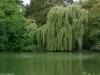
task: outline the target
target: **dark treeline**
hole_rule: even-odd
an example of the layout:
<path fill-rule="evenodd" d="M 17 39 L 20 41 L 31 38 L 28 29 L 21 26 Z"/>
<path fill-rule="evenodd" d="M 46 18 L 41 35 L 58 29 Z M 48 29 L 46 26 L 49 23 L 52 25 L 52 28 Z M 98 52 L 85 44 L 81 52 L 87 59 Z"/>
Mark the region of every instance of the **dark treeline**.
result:
<path fill-rule="evenodd" d="M 0 51 L 12 51 L 16 52 L 23 51 L 66 51 L 85 50 L 100 50 L 100 1 L 98 0 L 89 0 L 77 2 L 73 2 L 73 0 L 68 0 L 70 1 L 64 0 L 31 0 L 31 1 L 30 5 L 26 5 L 26 6 L 23 5 L 21 0 L 0 0 Z M 67 3 L 67 4 L 65 3 L 66 1 Z"/>

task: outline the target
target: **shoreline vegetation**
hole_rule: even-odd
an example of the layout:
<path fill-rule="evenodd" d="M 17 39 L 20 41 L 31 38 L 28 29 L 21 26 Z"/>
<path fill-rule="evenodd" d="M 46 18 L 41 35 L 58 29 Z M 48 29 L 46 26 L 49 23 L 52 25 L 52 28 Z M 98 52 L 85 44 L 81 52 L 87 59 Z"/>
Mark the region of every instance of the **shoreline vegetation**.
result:
<path fill-rule="evenodd" d="M 91 50 L 93 51 L 89 50 L 79 50 L 81 51 L 77 50 L 67 51 L 37 51 L 27 50 L 24 50 L 20 51 L 0 51 L 0 53 L 100 53 L 100 50 L 96 51 L 97 50 Z"/>
<path fill-rule="evenodd" d="M 10 0 L 12 1 L 6 0 L 1 0 L 0 3 L 0 52 L 83 52 L 87 51 L 98 52 L 100 51 L 100 9 L 99 11 L 100 5 L 100 0 L 92 0 L 94 1 L 89 0 L 85 1 L 81 1 L 78 3 L 74 3 L 73 0 L 69 1 L 68 0 L 68 4 L 65 4 L 61 1 L 63 0 L 50 0 L 52 1 L 46 0 L 41 0 L 39 5 L 39 3 L 38 0 L 32 0 L 30 4 L 30 5 L 23 6 L 22 3 L 22 1 L 18 0 Z"/>

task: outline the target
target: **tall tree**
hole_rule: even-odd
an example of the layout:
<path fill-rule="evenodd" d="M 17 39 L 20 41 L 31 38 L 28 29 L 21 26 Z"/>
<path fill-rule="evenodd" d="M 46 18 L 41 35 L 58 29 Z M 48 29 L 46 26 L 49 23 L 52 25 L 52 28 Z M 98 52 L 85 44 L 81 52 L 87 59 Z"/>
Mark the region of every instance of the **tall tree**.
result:
<path fill-rule="evenodd" d="M 100 13 L 99 15 L 100 9 L 99 11 L 100 7 L 99 9 L 100 5 L 100 0 L 85 0 L 85 1 L 81 3 L 82 7 L 86 9 L 88 9 L 90 14 L 89 15 L 89 22 L 87 23 L 88 25 L 86 28 L 85 32 L 86 30 L 86 32 L 84 40 L 84 48 L 90 50 L 100 50 L 100 38 L 99 40 L 100 34 L 100 20 L 99 19 L 100 15 L 99 17 Z"/>
<path fill-rule="evenodd" d="M 83 8 L 90 10 L 93 6 L 99 2 L 100 2 L 100 0 L 83 0 L 85 1 L 80 0 L 80 4 L 81 4 Z"/>
<path fill-rule="evenodd" d="M 3 33 L 1 34 L 0 35 L 0 49 L 3 50 L 20 50 L 23 38 L 24 38 L 23 35 L 24 31 L 25 19 L 23 15 L 23 12 L 22 12 L 20 7 L 19 6 L 16 2 L 16 0 L 0 0 L 0 33 Z"/>
<path fill-rule="evenodd" d="M 63 2 L 63 0 L 31 0 L 31 4 L 28 6 L 26 6 L 26 14 L 27 18 L 32 19 L 34 19 L 36 21 L 37 25 L 40 25 L 38 26 L 45 24 L 47 19 L 46 16 L 47 18 L 47 14 L 51 7 L 57 5 L 61 5 Z"/>
<path fill-rule="evenodd" d="M 84 25 L 88 20 L 88 11 L 84 9 L 83 9 L 78 5 L 69 5 L 66 7 L 61 7 L 57 6 L 52 8 L 48 14 L 48 18 L 47 16 L 48 19 L 47 24 L 40 28 L 38 33 L 37 36 L 38 42 L 38 46 L 39 50 L 42 49 L 44 49 L 50 51 L 71 51 L 76 49 L 81 50 L 82 50 L 83 44 L 83 38 L 85 25 Z"/>
<path fill-rule="evenodd" d="M 88 36 L 88 41 L 86 45 L 87 45 L 87 49 L 88 48 L 91 50 L 100 50 L 100 3 L 95 4 L 90 10 L 90 14 L 89 21 L 88 25 L 89 23 L 88 33 L 89 31 L 87 38 Z"/>

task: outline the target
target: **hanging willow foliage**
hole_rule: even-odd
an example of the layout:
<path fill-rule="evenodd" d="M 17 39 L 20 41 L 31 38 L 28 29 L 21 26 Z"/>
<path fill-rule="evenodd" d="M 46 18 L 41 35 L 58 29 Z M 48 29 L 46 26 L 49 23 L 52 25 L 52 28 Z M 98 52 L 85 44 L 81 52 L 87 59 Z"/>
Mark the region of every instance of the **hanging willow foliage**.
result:
<path fill-rule="evenodd" d="M 83 40 L 84 30 L 85 26 L 84 28 L 84 22 L 86 23 L 88 20 L 88 16 L 87 18 L 88 12 L 88 11 L 84 9 L 81 8 L 81 6 L 73 4 L 71 5 L 66 6 L 68 7 L 57 6 L 53 7 L 48 14 L 47 18 L 48 18 L 47 24 L 40 28 L 39 29 L 37 36 L 38 40 L 38 49 L 45 49 L 49 51 L 71 51 L 75 49 L 77 49 L 81 50 L 83 45 Z"/>

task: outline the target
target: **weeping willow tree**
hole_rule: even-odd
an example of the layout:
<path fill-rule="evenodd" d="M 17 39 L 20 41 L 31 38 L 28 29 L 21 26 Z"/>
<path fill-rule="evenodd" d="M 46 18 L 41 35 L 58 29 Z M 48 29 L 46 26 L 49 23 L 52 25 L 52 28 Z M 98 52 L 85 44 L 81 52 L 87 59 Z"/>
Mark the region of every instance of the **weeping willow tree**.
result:
<path fill-rule="evenodd" d="M 88 16 L 87 18 L 88 12 L 88 11 L 84 9 L 81 8 L 81 6 L 73 4 L 71 5 L 66 6 L 68 7 L 57 6 L 53 7 L 49 12 L 47 17 L 48 19 L 46 25 L 42 26 L 44 27 L 39 28 L 38 35 L 37 33 L 38 45 L 38 49 L 44 49 L 48 51 L 71 51 L 76 49 L 81 50 L 82 50 L 83 42 L 84 29 L 85 27 L 84 22 L 85 24 L 88 20 Z"/>

